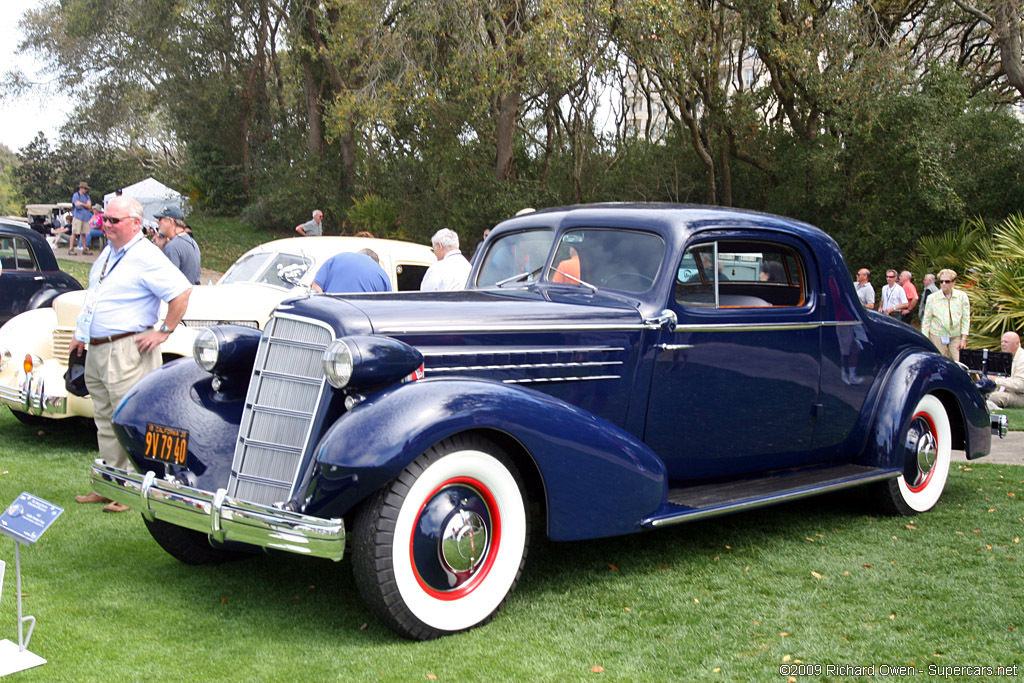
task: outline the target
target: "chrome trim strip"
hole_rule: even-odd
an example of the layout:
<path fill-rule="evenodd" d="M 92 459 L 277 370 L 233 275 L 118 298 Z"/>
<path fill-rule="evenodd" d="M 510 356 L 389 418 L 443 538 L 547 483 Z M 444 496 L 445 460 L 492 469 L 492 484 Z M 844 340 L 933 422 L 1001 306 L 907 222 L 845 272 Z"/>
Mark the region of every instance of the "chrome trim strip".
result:
<path fill-rule="evenodd" d="M 623 365 L 623 361 L 591 361 L 584 362 L 521 364 L 493 365 L 465 366 L 425 367 L 423 372 L 430 373 L 476 371 L 493 370 L 507 370 L 555 368 L 593 367 L 604 366 Z"/>
<path fill-rule="evenodd" d="M 345 527 L 342 519 L 325 519 L 245 502 L 229 497 L 223 489 L 213 493 L 185 486 L 173 481 L 159 480 L 150 471 L 145 475 L 130 473 L 107 465 L 98 458 L 91 467 L 90 476 L 93 488 L 98 494 L 129 506 L 147 510 L 155 519 L 230 541 L 314 557 L 321 557 L 338 561 L 342 559 L 345 547 Z M 149 481 L 144 500 L 142 489 Z"/>
<path fill-rule="evenodd" d="M 538 323 L 527 325 L 483 325 L 461 328 L 432 325 L 384 328 L 375 331 L 379 334 L 409 334 L 436 333 L 459 334 L 509 332 L 552 332 L 601 331 L 631 331 L 661 329 L 647 323 L 627 324 L 603 323 L 570 325 L 563 323 Z M 680 325 L 676 328 L 675 332 L 738 331 L 767 331 L 805 329 L 862 325 L 862 321 L 816 321 L 807 323 L 719 323 Z"/>
<path fill-rule="evenodd" d="M 679 325 L 676 329 L 677 333 L 692 332 L 736 332 L 808 330 L 817 328 L 861 325 L 861 321 L 816 321 L 804 323 L 722 323 Z"/>
<path fill-rule="evenodd" d="M 441 351 L 441 350 L 424 351 L 420 349 L 425 358 L 453 356 L 470 356 L 508 354 L 515 353 L 532 354 L 556 352 L 561 353 L 606 352 L 620 352 L 625 351 L 626 347 L 599 347 L 595 346 L 585 347 L 572 347 L 554 346 L 525 348 L 521 347 L 502 347 L 489 347 L 485 349 Z"/>
<path fill-rule="evenodd" d="M 433 333 L 456 334 L 519 332 L 567 332 L 590 331 L 636 331 L 649 329 L 648 325 L 641 323 L 582 323 L 575 325 L 560 322 L 556 323 L 541 323 L 517 325 L 500 324 L 490 325 L 480 325 L 462 328 L 456 327 L 432 325 L 398 327 L 392 328 L 381 328 L 374 331 L 379 334 L 416 334 Z"/>
<path fill-rule="evenodd" d="M 657 528 L 742 511 L 755 509 L 786 501 L 801 499 L 824 493 L 836 491 L 878 481 L 882 481 L 898 477 L 901 473 L 898 469 L 850 479 L 846 479 L 823 486 L 814 486 L 790 492 L 776 494 L 757 499 L 686 511 L 675 514 L 657 517 L 651 517 L 641 521 L 641 526 L 653 527 Z"/>
<path fill-rule="evenodd" d="M 690 344 L 675 344 L 664 343 L 660 344 L 657 344 L 656 347 L 663 350 L 668 350 L 672 351 L 679 350 L 685 350 L 694 348 L 694 345 Z"/>
<path fill-rule="evenodd" d="M 503 383 L 514 384 L 549 383 L 554 382 L 562 382 L 585 381 L 598 380 L 621 379 L 621 375 L 596 375 L 598 376 L 578 377 L 561 377 L 541 378 L 515 379 L 503 380 Z"/>

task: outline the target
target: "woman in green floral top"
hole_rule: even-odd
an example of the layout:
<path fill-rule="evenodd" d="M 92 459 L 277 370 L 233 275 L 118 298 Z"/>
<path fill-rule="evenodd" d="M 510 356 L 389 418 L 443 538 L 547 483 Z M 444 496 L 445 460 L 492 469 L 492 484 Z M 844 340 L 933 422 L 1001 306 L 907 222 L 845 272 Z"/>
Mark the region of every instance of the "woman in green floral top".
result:
<path fill-rule="evenodd" d="M 940 291 L 928 297 L 921 325 L 921 332 L 929 337 L 942 354 L 955 361 L 959 361 L 959 351 L 965 348 L 970 326 L 970 304 L 967 294 L 953 288 L 958 273 L 950 269 L 942 269 L 938 275 Z"/>

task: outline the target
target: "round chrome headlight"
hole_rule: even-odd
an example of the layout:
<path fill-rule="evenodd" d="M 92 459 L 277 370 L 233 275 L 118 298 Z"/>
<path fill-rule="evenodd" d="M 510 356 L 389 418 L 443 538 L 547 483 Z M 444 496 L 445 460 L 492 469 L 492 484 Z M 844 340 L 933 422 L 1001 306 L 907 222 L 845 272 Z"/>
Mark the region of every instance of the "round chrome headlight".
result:
<path fill-rule="evenodd" d="M 324 353 L 322 362 L 325 375 L 329 383 L 334 387 L 338 389 L 344 388 L 352 378 L 354 366 L 353 352 L 343 339 L 337 339 L 328 346 Z"/>
<path fill-rule="evenodd" d="M 197 364 L 203 369 L 208 372 L 212 372 L 218 360 L 220 351 L 218 339 L 210 328 L 205 328 L 199 332 L 194 342 L 193 349 L 193 356 Z"/>

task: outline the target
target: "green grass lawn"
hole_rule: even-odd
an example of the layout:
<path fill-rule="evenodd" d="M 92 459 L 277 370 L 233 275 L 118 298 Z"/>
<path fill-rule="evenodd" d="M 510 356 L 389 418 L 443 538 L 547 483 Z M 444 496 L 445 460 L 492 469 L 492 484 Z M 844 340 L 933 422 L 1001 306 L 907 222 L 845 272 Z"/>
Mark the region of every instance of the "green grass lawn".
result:
<path fill-rule="evenodd" d="M 1012 431 L 1024 431 L 1024 408 L 1011 408 L 1000 411 L 1008 417 L 1008 429 Z"/>
<path fill-rule="evenodd" d="M 88 491 L 87 466 L 95 452 L 93 429 L 83 422 L 28 428 L 0 413 L 0 504 L 6 505 L 24 490 L 66 508 L 42 540 L 22 552 L 24 609 L 39 620 L 29 648 L 50 663 L 18 675 L 24 681 L 363 680 L 578 680 L 609 677 L 621 680 L 786 681 L 777 672 L 781 664 L 893 666 L 914 664 L 925 679 L 928 665 L 1024 665 L 1024 614 L 1021 609 L 1024 468 L 989 464 L 956 465 L 937 509 L 914 518 L 877 517 L 866 505 L 862 490 L 626 537 L 571 543 L 550 543 L 536 535 L 521 584 L 491 625 L 425 644 L 400 640 L 375 620 L 359 599 L 347 559 L 339 563 L 290 556 L 258 557 L 215 567 L 189 567 L 169 557 L 150 539 L 137 513 L 103 514 L 98 505 L 77 505 L 72 496 Z M 17 642 L 13 541 L 0 535 L 0 558 L 9 563 L 0 613 L 0 637 Z M 821 675 L 797 680 L 846 680 L 851 677 Z"/>

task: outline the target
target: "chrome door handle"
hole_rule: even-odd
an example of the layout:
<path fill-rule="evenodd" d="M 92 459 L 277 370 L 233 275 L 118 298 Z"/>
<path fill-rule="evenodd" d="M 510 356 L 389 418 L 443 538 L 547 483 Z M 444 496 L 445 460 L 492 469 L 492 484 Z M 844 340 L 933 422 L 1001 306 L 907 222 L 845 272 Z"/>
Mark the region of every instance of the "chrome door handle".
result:
<path fill-rule="evenodd" d="M 655 345 L 658 348 L 664 350 L 684 350 L 694 348 L 694 345 L 684 344 L 674 344 L 663 343 Z"/>

